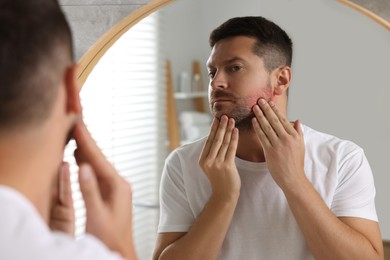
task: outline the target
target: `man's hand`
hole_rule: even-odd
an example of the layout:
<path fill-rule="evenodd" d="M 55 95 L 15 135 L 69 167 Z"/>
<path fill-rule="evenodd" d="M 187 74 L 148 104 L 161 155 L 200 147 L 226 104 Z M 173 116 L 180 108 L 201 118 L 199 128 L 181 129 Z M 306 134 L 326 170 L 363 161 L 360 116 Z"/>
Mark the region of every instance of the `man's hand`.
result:
<path fill-rule="evenodd" d="M 233 119 L 228 120 L 227 116 L 222 116 L 220 120 L 215 118 L 208 137 L 200 156 L 199 160 L 199 164 L 209 180 L 212 188 L 212 194 L 204 206 L 202 211 L 196 218 L 190 229 L 186 232 L 168 232 L 158 234 L 153 259 L 218 259 L 222 246 L 235 211 L 239 196 L 241 183 L 235 164 L 235 157 L 238 141 L 238 133 Z"/>
<path fill-rule="evenodd" d="M 295 121 L 293 125 L 285 118 L 272 101 L 268 103 L 263 99 L 260 99 L 253 109 L 255 116 L 252 121 L 254 129 L 262 145 L 266 161 L 269 169 L 275 181 L 282 189 L 286 187 L 292 187 L 305 177 L 304 170 L 304 162 L 305 150 L 303 134 L 299 121 Z"/>
<path fill-rule="evenodd" d="M 208 138 L 204 146 L 200 157 L 199 164 L 207 176 L 211 184 L 214 195 L 221 196 L 225 196 L 238 195 L 240 191 L 241 182 L 235 163 L 235 158 L 238 141 L 238 129 L 235 128 L 235 123 L 233 119 L 228 119 L 225 115 L 219 120 L 215 118 L 212 125 Z"/>
<path fill-rule="evenodd" d="M 85 203 L 87 214 L 86 232 L 95 236 L 103 242 L 112 250 L 118 252 L 123 256 L 129 260 L 136 259 L 135 249 L 133 244 L 132 227 L 132 190 L 130 184 L 125 181 L 117 172 L 113 166 L 109 163 L 98 147 L 88 131 L 84 123 L 80 122 L 76 126 L 74 130 L 74 136 L 78 147 L 75 152 L 75 156 L 79 167 L 79 177 L 80 187 Z"/>
<path fill-rule="evenodd" d="M 52 230 L 59 231 L 66 233 L 74 237 L 75 227 L 75 214 L 72 195 L 69 166 L 67 163 L 63 162 L 60 167 L 59 172 L 58 181 L 58 185 L 56 185 L 54 192 L 54 199 L 52 203 L 51 213 L 50 214 L 49 225 Z"/>
<path fill-rule="evenodd" d="M 362 218 L 352 217 L 336 217 L 310 182 L 306 177 L 304 171 L 304 164 L 305 148 L 303 135 L 300 124 L 297 120 L 292 126 L 280 112 L 271 100 L 268 104 L 262 98 L 253 109 L 256 117 L 252 121 L 256 133 L 262 144 L 268 167 L 275 181 L 283 190 L 292 212 L 305 238 L 307 244 L 315 259 L 383 259 L 383 252 L 380 231 L 377 222 Z"/>

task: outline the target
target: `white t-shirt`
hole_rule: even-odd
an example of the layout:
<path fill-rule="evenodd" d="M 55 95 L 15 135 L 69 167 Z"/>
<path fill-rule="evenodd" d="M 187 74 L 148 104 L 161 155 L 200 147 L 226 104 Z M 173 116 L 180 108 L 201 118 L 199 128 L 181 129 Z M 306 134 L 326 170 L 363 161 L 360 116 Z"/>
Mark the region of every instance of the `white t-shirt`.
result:
<path fill-rule="evenodd" d="M 274 181 L 268 170 L 266 163 L 256 163 L 242 160 L 236 157 L 236 164 L 241 180 L 241 192 L 235 212 L 220 253 L 220 259 L 248 259 L 314 259 L 306 244 L 303 235 L 298 226 L 282 191 Z M 305 159 L 305 173 L 326 204 L 336 216 L 343 216 L 356 217 L 377 221 L 375 205 L 375 187 L 371 169 L 362 149 L 352 142 L 339 139 L 333 136 L 318 132 L 306 126 L 302 126 L 303 130 L 306 150 Z M 199 157 L 206 137 L 198 141 L 181 147 L 172 152 L 166 160 L 160 187 L 160 200 L 161 208 L 158 232 L 187 232 L 203 209 L 211 194 L 211 188 L 210 183 L 198 164 Z"/>
<path fill-rule="evenodd" d="M 92 260 L 116 260 L 123 259 L 120 255 L 110 251 L 104 244 L 94 237 L 90 235 L 85 235 L 82 239 L 75 240 L 71 237 L 63 233 L 51 231 L 31 203 L 21 194 L 15 190 L 5 186 L 0 186 L 0 259 L 5 260 L 21 260 L 34 259 L 45 260 Z"/>

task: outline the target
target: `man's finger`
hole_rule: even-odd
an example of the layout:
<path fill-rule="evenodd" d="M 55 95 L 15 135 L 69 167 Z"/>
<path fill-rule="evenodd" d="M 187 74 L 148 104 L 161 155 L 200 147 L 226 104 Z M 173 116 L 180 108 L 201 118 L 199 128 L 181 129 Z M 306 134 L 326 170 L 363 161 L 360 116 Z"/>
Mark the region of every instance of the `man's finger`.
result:
<path fill-rule="evenodd" d="M 277 131 L 277 133 L 279 136 L 281 132 L 286 132 L 290 135 L 295 133 L 294 129 L 290 122 L 287 119 L 280 111 L 276 105 L 271 101 L 270 100 L 269 104 L 275 114 L 279 120 L 280 123 L 282 127 Z"/>
<path fill-rule="evenodd" d="M 273 137 L 273 133 L 275 133 L 277 137 L 281 138 L 282 136 L 287 134 L 286 130 L 285 129 L 275 111 L 279 112 L 278 111 L 278 109 L 275 104 L 271 101 L 267 102 L 263 99 L 259 99 L 258 104 L 260 107 L 265 117 L 263 117 L 267 120 L 267 124 L 260 122 L 262 127 L 264 131 L 270 139 L 271 143 L 275 144 Z M 267 126 L 269 125 L 270 127 Z"/>
<path fill-rule="evenodd" d="M 74 137 L 76 141 L 77 145 L 77 152 L 76 156 L 81 163 L 85 162 L 91 165 L 95 172 L 97 176 L 105 179 L 113 176 L 117 176 L 117 172 L 113 167 L 107 160 L 85 126 L 84 122 L 80 121 L 74 128 Z"/>
<path fill-rule="evenodd" d="M 214 118 L 209 134 L 203 148 L 201 153 L 200 160 L 201 161 L 208 157 L 214 138 L 215 135 L 217 131 L 219 123 L 219 120 L 216 118 Z"/>
<path fill-rule="evenodd" d="M 301 126 L 301 124 L 299 120 L 295 120 L 297 121 L 294 121 L 293 127 L 299 135 L 299 136 L 303 136 L 303 132 Z"/>
<path fill-rule="evenodd" d="M 71 184 L 69 167 L 69 163 L 63 162 L 60 168 L 59 185 L 59 197 L 60 203 L 68 208 L 73 208 L 73 202 Z"/>
<path fill-rule="evenodd" d="M 103 203 L 102 198 L 97 181 L 97 180 L 92 168 L 87 164 L 82 164 L 79 168 L 79 176 L 80 190 L 82 194 L 87 212 L 88 215 L 92 212 L 100 212 L 99 210 L 104 206 Z"/>
<path fill-rule="evenodd" d="M 268 143 L 272 145 L 277 143 L 276 142 L 278 141 L 278 137 L 275 132 L 273 128 L 270 124 L 266 116 L 262 110 L 258 105 L 254 105 L 253 109 L 255 116 L 256 121 L 252 121 L 255 131 L 260 139 L 260 140 L 264 146 L 264 144 L 268 145 Z"/>
<path fill-rule="evenodd" d="M 235 124 L 234 119 L 230 118 L 228 121 L 228 123 L 225 135 L 223 139 L 223 142 L 218 152 L 217 158 L 219 158 L 219 160 L 224 161 L 226 160 L 226 154 L 230 145 L 232 132 L 234 129 Z"/>
<path fill-rule="evenodd" d="M 234 161 L 236 155 L 237 145 L 238 147 L 239 134 L 239 130 L 236 128 L 235 127 L 232 131 L 231 138 L 229 145 L 229 147 L 226 156 L 226 160 Z"/>
<path fill-rule="evenodd" d="M 218 153 L 219 152 L 225 136 L 228 122 L 229 118 L 225 115 L 223 115 L 220 120 L 217 131 L 211 143 L 210 151 L 208 157 L 209 159 L 213 160 L 217 157 Z"/>

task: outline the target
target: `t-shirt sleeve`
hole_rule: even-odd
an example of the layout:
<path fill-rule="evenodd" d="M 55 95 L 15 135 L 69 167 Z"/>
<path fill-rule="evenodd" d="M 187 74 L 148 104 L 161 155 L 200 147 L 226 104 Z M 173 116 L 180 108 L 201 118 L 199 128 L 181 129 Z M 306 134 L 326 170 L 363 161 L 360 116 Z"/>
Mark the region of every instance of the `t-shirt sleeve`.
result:
<path fill-rule="evenodd" d="M 176 152 L 172 152 L 165 162 L 165 163 L 160 184 L 160 220 L 158 229 L 158 233 L 169 232 L 187 232 L 194 222 L 195 218 L 188 201 L 186 193 L 182 169 L 182 163 L 177 153 Z"/>
<path fill-rule="evenodd" d="M 343 216 L 346 217 L 356 217 L 363 218 L 375 221 L 378 221 L 375 205 L 375 195 L 376 193 L 372 171 L 363 150 L 359 147 L 356 147 L 340 160 L 338 171 L 338 184 L 336 188 L 334 199 L 331 208 L 335 215 L 339 217 Z"/>

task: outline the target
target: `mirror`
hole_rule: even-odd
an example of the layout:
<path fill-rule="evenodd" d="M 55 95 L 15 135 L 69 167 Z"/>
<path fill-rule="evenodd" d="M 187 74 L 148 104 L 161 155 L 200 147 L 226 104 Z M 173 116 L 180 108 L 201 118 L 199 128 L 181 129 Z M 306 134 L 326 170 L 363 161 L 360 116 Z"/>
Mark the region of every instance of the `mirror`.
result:
<path fill-rule="evenodd" d="M 389 93 L 388 62 L 390 58 L 390 35 L 387 29 L 369 18 L 344 5 L 334 1 L 272 0 L 247 0 L 243 2 L 220 0 L 209 1 L 205 0 L 181 0 L 161 10 L 162 20 L 161 28 L 164 39 L 164 56 L 160 56 L 160 65 L 166 57 L 172 61 L 174 86 L 178 86 L 178 75 L 184 70 L 190 71 L 192 59 L 198 59 L 204 64 L 209 54 L 207 41 L 210 31 L 229 17 L 244 15 L 264 15 L 282 26 L 292 36 L 295 46 L 295 54 L 293 67 L 294 75 L 290 93 L 289 116 L 292 120 L 298 118 L 306 124 L 318 130 L 330 133 L 353 141 L 364 148 L 373 170 L 377 189 L 377 208 L 384 240 L 390 240 L 390 210 L 385 200 L 390 196 L 388 186 L 390 180 L 387 174 L 386 155 L 390 140 L 387 134 L 390 128 L 389 104 L 385 102 Z M 128 20 L 109 32 L 84 55 L 81 61 L 80 81 L 84 82 L 95 66 L 111 45 L 141 18 L 171 1 L 153 1 L 156 5 L 147 12 L 138 12 L 132 21 Z M 110 77 L 101 73 L 97 76 Z"/>
<path fill-rule="evenodd" d="M 295 52 L 293 60 L 293 81 L 290 88 L 289 107 L 289 119 L 301 119 L 303 123 L 323 132 L 332 134 L 344 139 L 352 140 L 364 149 L 373 171 L 377 190 L 376 205 L 384 240 L 390 240 L 390 208 L 388 204 L 390 179 L 387 168 L 387 149 L 390 144 L 390 105 L 387 99 L 390 93 L 389 65 L 390 57 L 390 43 L 389 22 L 386 27 L 367 16 L 335 1 L 303 1 L 275 0 L 271 1 L 245 0 L 245 5 L 242 1 L 206 0 L 197 1 L 180 1 L 164 9 L 167 39 L 175 39 L 169 41 L 167 53 L 171 60 L 177 87 L 179 75 L 183 71 L 190 71 L 190 61 L 195 58 L 200 59 L 204 64 L 208 57 L 210 49 L 207 44 L 208 36 L 211 30 L 230 17 L 249 15 L 262 15 L 274 21 L 285 29 L 293 39 Z"/>

